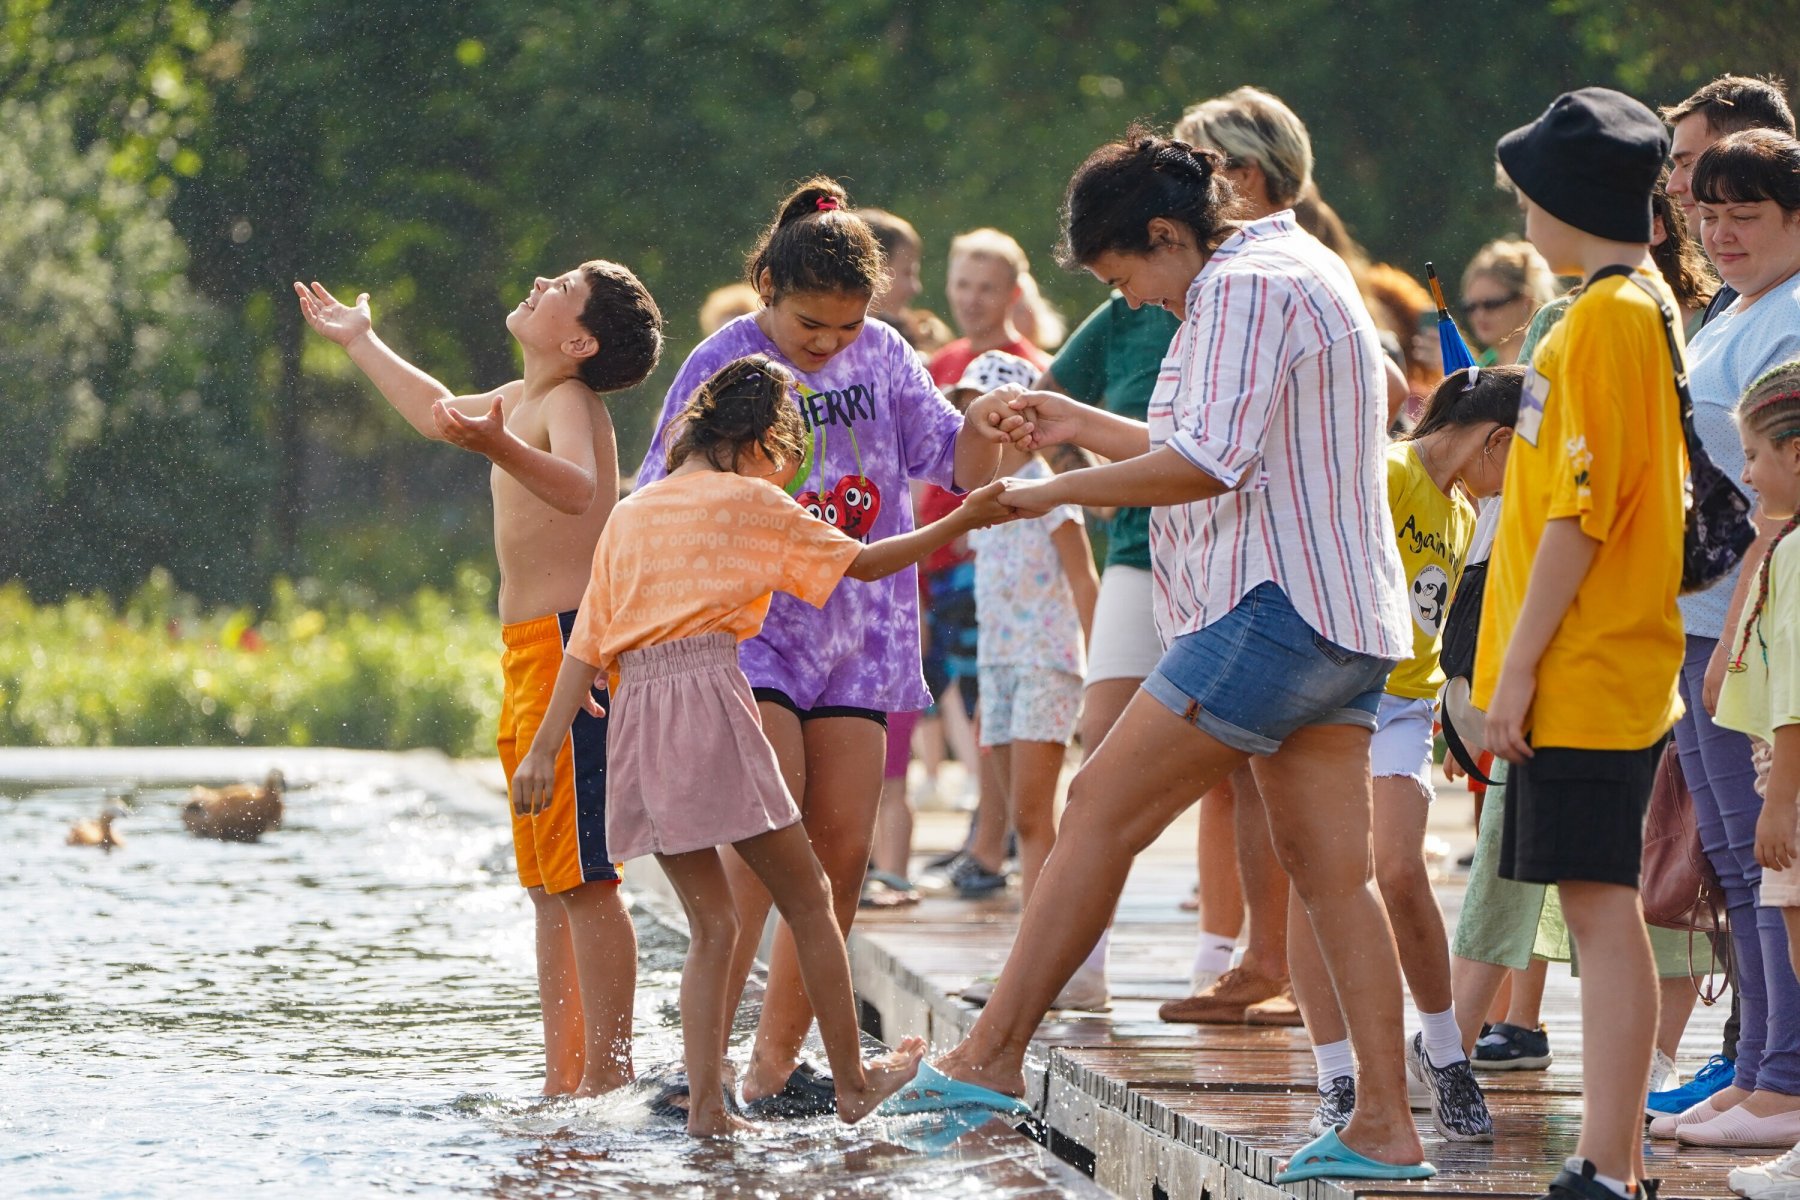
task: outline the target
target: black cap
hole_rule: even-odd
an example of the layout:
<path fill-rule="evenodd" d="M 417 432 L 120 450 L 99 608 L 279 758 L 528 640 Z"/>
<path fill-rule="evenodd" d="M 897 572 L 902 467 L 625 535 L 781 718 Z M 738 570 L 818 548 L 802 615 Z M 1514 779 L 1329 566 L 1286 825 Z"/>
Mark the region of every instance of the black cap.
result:
<path fill-rule="evenodd" d="M 1496 156 L 1513 183 L 1530 199 L 1552 215 L 1585 233 L 1617 242 L 1648 243 L 1652 235 L 1652 195 L 1671 143 L 1662 121 L 1640 102 L 1611 88 L 1589 87 L 1560 95 L 1538 119 L 1501 137 Z"/>

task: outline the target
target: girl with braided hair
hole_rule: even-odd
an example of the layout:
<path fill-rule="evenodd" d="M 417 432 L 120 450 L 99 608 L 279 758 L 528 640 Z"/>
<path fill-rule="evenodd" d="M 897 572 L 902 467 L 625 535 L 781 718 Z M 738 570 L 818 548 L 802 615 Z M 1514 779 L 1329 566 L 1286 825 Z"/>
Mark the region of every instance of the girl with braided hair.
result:
<path fill-rule="evenodd" d="M 1800 788 L 1800 540 L 1788 537 L 1800 521 L 1800 359 L 1765 372 L 1746 392 L 1736 410 L 1746 462 L 1743 480 L 1757 491 L 1764 515 L 1782 522 L 1756 573 L 1756 583 L 1735 636 L 1715 719 L 1719 725 L 1750 735 L 1757 752 L 1757 789 L 1763 800 L 1755 831 L 1755 857 L 1762 870 L 1759 908 L 1779 911 L 1787 933 L 1791 966 L 1800 969 L 1800 822 L 1796 804 Z M 1772 1161 L 1732 1170 L 1729 1183 L 1737 1194 L 1756 1197 L 1790 1194 L 1800 1183 L 1800 1144 Z"/>
<path fill-rule="evenodd" d="M 842 931 L 832 910 L 832 892 L 766 733 L 737 649 L 763 629 L 775 591 L 822 609 L 843 582 L 890 578 L 956 537 L 1008 517 L 997 482 L 971 492 L 961 507 L 939 522 L 865 544 L 794 503 L 784 486 L 801 470 L 807 442 L 793 374 L 770 356 L 752 355 L 729 362 L 703 383 L 672 425 L 662 476 L 619 503 L 599 540 L 588 582 L 542 722 L 512 781 L 515 807 L 536 813 L 548 803 L 557 754 L 599 671 L 608 674 L 613 717 L 608 735 L 607 847 L 620 860 L 654 853 L 685 906 L 691 935 L 680 999 L 687 1079 L 667 1086 L 655 1107 L 684 1109 L 690 1134 L 715 1137 L 748 1128 L 728 1104 L 722 1067 L 736 996 L 729 970 L 741 926 L 718 848 L 729 845 L 766 890 L 793 934 L 798 967 L 818 1017 L 835 1081 L 833 1109 L 846 1124 L 858 1121 L 914 1077 L 923 1041 L 905 1038 L 892 1054 L 865 1061 L 860 1056 L 854 997 Z"/>

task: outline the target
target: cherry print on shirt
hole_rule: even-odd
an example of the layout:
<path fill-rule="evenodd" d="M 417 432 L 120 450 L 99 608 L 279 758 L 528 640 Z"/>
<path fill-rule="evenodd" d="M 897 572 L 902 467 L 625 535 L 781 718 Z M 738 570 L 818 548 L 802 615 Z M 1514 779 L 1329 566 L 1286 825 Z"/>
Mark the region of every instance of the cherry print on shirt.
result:
<path fill-rule="evenodd" d="M 836 501 L 837 518 L 828 518 L 851 537 L 863 538 L 870 533 L 881 510 L 881 499 L 879 489 L 868 477 L 861 475 L 847 475 L 842 477 L 830 494 L 830 499 Z"/>

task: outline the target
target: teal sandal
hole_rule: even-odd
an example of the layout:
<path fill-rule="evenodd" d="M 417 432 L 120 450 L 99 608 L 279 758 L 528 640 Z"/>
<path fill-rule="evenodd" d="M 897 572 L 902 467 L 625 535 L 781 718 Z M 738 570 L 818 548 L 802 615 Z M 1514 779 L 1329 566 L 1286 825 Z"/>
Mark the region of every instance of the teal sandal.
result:
<path fill-rule="evenodd" d="M 1341 1178 L 1404 1181 L 1428 1179 L 1436 1174 L 1436 1168 L 1429 1163 L 1407 1164 L 1391 1164 L 1371 1159 L 1356 1152 L 1343 1143 L 1334 1127 L 1302 1148 L 1290 1159 L 1286 1168 L 1275 1176 L 1275 1184 L 1285 1184 L 1316 1178 Z"/>

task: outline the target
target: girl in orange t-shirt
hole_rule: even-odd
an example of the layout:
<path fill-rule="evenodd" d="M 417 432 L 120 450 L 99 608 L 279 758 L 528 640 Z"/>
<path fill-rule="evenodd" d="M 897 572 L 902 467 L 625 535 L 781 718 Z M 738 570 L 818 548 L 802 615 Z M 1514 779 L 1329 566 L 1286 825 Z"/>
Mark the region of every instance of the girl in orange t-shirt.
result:
<path fill-rule="evenodd" d="M 969 530 L 1010 518 L 997 481 L 972 493 L 957 511 L 932 525 L 865 546 L 802 508 L 780 486 L 803 460 L 806 432 L 791 397 L 794 377 L 770 358 L 755 356 L 730 362 L 702 385 L 685 411 L 668 456 L 669 475 L 618 503 L 601 537 L 587 588 L 543 722 L 513 778 L 514 808 L 535 811 L 549 801 L 556 751 L 599 672 L 611 675 L 607 844 L 619 860 L 654 852 L 686 908 L 691 938 L 680 998 L 688 1085 L 688 1132 L 698 1135 L 724 1135 L 747 1126 L 726 1106 L 721 1079 L 730 1017 L 726 981 L 739 928 L 718 846 L 731 845 L 764 883 L 795 936 L 803 981 L 815 1007 L 835 1082 L 839 1119 L 853 1124 L 914 1077 L 924 1046 L 907 1037 L 892 1054 L 862 1062 L 847 956 L 826 881 L 761 725 L 755 698 L 737 662 L 737 643 L 757 635 L 777 588 L 821 607 L 843 576 L 872 580 L 895 573 Z M 986 431 L 997 441 L 1014 432 Z"/>

